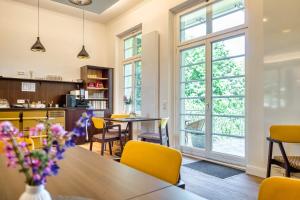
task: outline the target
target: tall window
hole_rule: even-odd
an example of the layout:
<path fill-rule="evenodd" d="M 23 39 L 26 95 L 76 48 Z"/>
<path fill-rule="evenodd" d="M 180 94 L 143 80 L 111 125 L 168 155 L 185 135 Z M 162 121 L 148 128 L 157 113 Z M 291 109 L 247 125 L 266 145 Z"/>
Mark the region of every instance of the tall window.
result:
<path fill-rule="evenodd" d="M 244 0 L 218 0 L 195 9 L 191 11 L 187 11 L 179 14 L 178 21 L 180 29 L 178 31 L 178 53 L 180 79 L 179 112 L 181 139 L 181 145 L 186 148 L 196 148 L 200 150 L 194 152 L 206 152 L 200 156 L 205 156 L 215 159 L 231 158 L 236 157 L 243 159 L 245 152 L 245 59 L 245 43 L 246 39 L 245 32 L 246 28 L 245 21 L 245 5 Z"/>
<path fill-rule="evenodd" d="M 141 31 L 137 33 L 132 35 L 124 39 L 124 56 L 123 61 L 124 73 L 124 106 L 125 112 L 130 113 L 128 112 L 133 112 L 139 115 L 141 114 L 141 80 L 142 82 L 141 76 L 142 64 L 141 60 L 142 46 L 142 37 Z"/>

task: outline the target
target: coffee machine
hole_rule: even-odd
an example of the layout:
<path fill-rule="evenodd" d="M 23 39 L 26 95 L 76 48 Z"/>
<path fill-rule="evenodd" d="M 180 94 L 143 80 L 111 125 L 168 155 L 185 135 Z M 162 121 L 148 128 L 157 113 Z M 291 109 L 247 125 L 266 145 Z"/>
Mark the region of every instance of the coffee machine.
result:
<path fill-rule="evenodd" d="M 82 89 L 78 90 L 74 90 L 69 93 L 71 94 L 67 94 L 66 97 L 66 107 L 82 107 L 86 108 L 89 107 L 88 102 L 88 91 L 84 90 L 85 89 Z"/>

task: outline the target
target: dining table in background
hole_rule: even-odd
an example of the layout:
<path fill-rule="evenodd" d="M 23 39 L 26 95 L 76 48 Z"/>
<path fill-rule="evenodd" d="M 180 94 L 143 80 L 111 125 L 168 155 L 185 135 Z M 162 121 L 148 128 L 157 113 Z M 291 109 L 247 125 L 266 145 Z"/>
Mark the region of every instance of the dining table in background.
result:
<path fill-rule="evenodd" d="M 131 118 L 104 118 L 105 121 L 111 122 L 124 123 L 128 123 L 128 129 L 129 139 L 132 140 L 133 138 L 133 123 L 137 122 L 141 122 L 158 121 L 162 119 L 160 118 L 154 118 L 138 117 L 135 117 Z"/>

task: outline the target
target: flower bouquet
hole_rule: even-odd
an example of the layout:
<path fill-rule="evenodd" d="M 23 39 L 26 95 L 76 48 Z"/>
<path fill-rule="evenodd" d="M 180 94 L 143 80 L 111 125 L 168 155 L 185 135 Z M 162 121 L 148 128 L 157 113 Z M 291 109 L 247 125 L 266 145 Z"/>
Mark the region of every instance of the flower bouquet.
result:
<path fill-rule="evenodd" d="M 0 125 L 0 143 L 2 143 L 4 147 L 4 151 L 8 161 L 7 163 L 8 167 L 20 167 L 19 171 L 25 175 L 26 191 L 21 195 L 20 200 L 40 199 L 43 200 L 51 200 L 49 193 L 44 188 L 47 176 L 53 176 L 57 175 L 59 170 L 58 161 L 63 159 L 63 155 L 67 148 L 74 147 L 76 137 L 84 135 L 86 126 L 89 126 L 89 119 L 93 114 L 84 113 L 80 119 L 76 122 L 76 128 L 70 132 L 65 131 L 61 125 L 57 124 L 51 124 L 47 121 L 43 123 L 38 124 L 34 127 L 30 129 L 30 136 L 37 136 L 46 133 L 46 137 L 42 139 L 42 149 L 32 149 L 29 139 L 25 139 L 24 134 L 17 129 L 9 122 L 2 122 Z"/>

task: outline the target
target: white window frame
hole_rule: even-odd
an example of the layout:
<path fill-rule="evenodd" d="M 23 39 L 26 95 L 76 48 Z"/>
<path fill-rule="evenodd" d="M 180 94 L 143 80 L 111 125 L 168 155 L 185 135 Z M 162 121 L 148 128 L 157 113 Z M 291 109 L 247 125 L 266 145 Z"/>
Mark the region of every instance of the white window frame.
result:
<path fill-rule="evenodd" d="M 245 35 L 246 42 L 245 57 L 245 157 L 243 158 L 236 156 L 228 156 L 225 154 L 214 152 L 210 152 L 199 149 L 187 147 L 180 145 L 181 139 L 177 140 L 176 146 L 185 153 L 194 155 L 200 157 L 217 160 L 223 162 L 225 162 L 236 165 L 244 166 L 247 158 L 247 148 L 248 126 L 248 67 L 249 62 L 247 45 L 248 39 L 248 24 L 249 6 L 248 0 L 245 0 L 245 24 L 240 25 L 217 32 L 207 34 L 207 35 L 182 42 L 181 43 L 180 21 L 180 17 L 187 14 L 220 1 L 222 0 L 210 0 L 212 1 L 200 3 L 199 5 L 193 6 L 175 15 L 174 26 L 175 30 L 174 39 L 175 48 L 174 55 L 174 61 L 176 68 L 174 75 L 175 75 L 174 82 L 175 87 L 174 91 L 175 95 L 175 114 L 174 118 L 175 122 L 175 129 L 177 134 L 181 135 L 180 126 L 180 115 L 181 105 L 180 98 L 181 94 L 180 87 L 181 78 L 180 61 L 180 51 L 184 49 L 190 48 L 202 45 L 206 45 L 207 51 L 206 57 L 207 69 L 211 70 L 212 64 L 211 57 L 212 59 L 211 45 L 213 42 L 232 37 L 240 35 Z M 211 135 L 212 130 L 209 130 L 206 126 L 206 141 L 206 145 L 209 145 L 207 149 L 212 149 L 210 141 L 211 141 Z M 206 90 L 206 98 L 211 96 L 211 91 Z M 211 113 L 207 113 L 210 116 L 206 122 L 211 124 Z M 211 84 L 211 79 L 210 81 L 208 76 L 206 79 L 206 84 Z M 211 74 L 211 71 L 206 72 Z"/>

